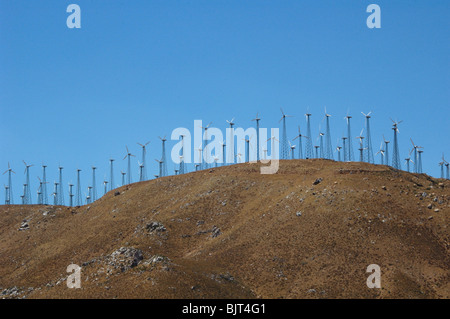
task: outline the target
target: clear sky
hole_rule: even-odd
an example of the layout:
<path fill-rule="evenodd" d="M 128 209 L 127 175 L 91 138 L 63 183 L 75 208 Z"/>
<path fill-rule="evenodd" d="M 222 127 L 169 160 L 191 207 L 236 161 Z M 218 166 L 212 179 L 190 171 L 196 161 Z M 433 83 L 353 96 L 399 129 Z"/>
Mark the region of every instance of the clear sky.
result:
<path fill-rule="evenodd" d="M 115 182 L 120 182 L 120 170 L 126 170 L 125 145 L 136 155 L 140 154 L 138 143 L 150 141 L 147 154 L 148 176 L 159 173 L 155 159 L 161 156 L 161 144 L 157 136 L 169 135 L 177 127 L 193 128 L 193 120 L 200 119 L 224 130 L 227 126 L 225 120 L 235 117 L 236 125 L 245 128 L 255 124 L 250 121 L 259 111 L 262 127 L 279 127 L 280 107 L 293 116 L 287 120 L 289 137 L 294 138 L 298 124 L 305 131 L 305 113 L 308 107 L 312 115 L 313 135 L 318 135 L 325 108 L 331 114 L 332 140 L 335 148 L 337 138 L 344 134 L 346 113 L 353 115 L 353 136 L 357 136 L 364 125 L 362 113 L 372 111 L 372 137 L 374 150 L 378 150 L 383 134 L 392 141 L 391 118 L 401 120 L 399 140 L 402 159 L 406 158 L 411 147 L 410 139 L 424 147 L 423 168 L 426 173 L 439 177 L 439 161 L 444 151 L 450 160 L 449 136 L 450 94 L 450 1 L 446 0 L 370 0 L 297 0 L 293 1 L 239 0 L 142 1 L 96 0 L 0 0 L 0 167 L 5 171 L 9 162 L 17 173 L 14 177 L 14 201 L 18 203 L 24 181 L 24 160 L 31 164 L 32 196 L 35 204 L 41 163 L 47 163 L 50 183 L 56 179 L 58 164 L 65 167 L 64 182 L 75 181 L 75 168 L 82 168 L 83 192 L 91 178 L 90 165 L 98 166 L 98 193 L 102 193 L 100 183 L 106 174 L 109 179 L 108 158 L 116 158 Z M 81 29 L 68 29 L 66 7 L 74 2 L 81 7 Z M 381 7 L 381 29 L 368 29 L 366 7 L 374 2 Z M 133 159 L 133 180 L 138 178 L 137 159 Z M 7 175 L 2 175 L 2 183 L 7 184 Z M 168 142 L 168 153 L 175 142 Z M 169 171 L 173 172 L 174 165 L 169 163 Z"/>

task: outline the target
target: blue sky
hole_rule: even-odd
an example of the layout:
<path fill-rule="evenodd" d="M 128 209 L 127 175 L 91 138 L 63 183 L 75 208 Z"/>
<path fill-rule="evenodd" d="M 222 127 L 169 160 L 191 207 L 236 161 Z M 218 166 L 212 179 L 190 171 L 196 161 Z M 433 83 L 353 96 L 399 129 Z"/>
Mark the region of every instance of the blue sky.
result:
<path fill-rule="evenodd" d="M 71 0 L 14 1 L 0 0 L 0 167 L 6 170 L 9 161 L 17 173 L 14 177 L 14 196 L 17 204 L 24 180 L 22 159 L 37 166 L 31 168 L 33 202 L 36 202 L 37 176 L 41 174 L 40 166 L 44 161 L 48 166 L 49 181 L 56 180 L 58 164 L 65 167 L 64 182 L 75 181 L 75 168 L 83 168 L 83 190 L 91 179 L 88 172 L 91 165 L 99 167 L 97 178 L 99 184 L 108 170 L 108 158 L 116 158 L 116 181 L 119 181 L 119 170 L 126 170 L 125 145 L 136 155 L 141 154 L 137 142 L 151 141 L 148 147 L 148 175 L 158 174 L 158 167 L 154 159 L 161 157 L 159 136 L 168 135 L 177 127 L 193 128 L 193 120 L 200 119 L 216 127 L 226 129 L 225 119 L 236 118 L 236 125 L 245 128 L 255 124 L 250 121 L 259 111 L 262 127 L 279 127 L 280 107 L 295 117 L 288 119 L 288 136 L 293 139 L 298 124 L 306 129 L 304 113 L 308 110 L 313 114 L 313 135 L 318 135 L 325 107 L 331 115 L 332 143 L 344 134 L 347 110 L 354 116 L 353 135 L 357 136 L 365 123 L 361 112 L 373 111 L 372 128 L 373 148 L 378 149 L 384 133 L 392 141 L 391 118 L 401 120 L 399 141 L 402 159 L 406 157 L 411 145 L 409 137 L 424 148 L 424 172 L 439 177 L 439 161 L 444 151 L 450 160 L 450 147 L 443 141 L 449 136 L 450 66 L 450 23 L 448 17 L 450 2 L 446 0 L 388 1 L 323 0 L 269 1 L 262 0 L 134 1 Z M 374 2 L 381 7 L 382 29 L 368 29 L 366 7 Z M 74 2 L 81 7 L 81 29 L 68 29 L 66 7 Z M 138 178 L 138 167 L 135 161 L 134 180 Z M 2 175 L 2 183 L 7 184 L 7 177 Z"/>

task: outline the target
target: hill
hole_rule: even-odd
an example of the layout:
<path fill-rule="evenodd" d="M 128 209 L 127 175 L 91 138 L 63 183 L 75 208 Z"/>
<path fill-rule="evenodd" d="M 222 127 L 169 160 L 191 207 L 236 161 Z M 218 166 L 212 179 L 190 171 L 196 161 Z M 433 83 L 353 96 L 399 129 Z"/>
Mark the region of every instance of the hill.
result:
<path fill-rule="evenodd" d="M 450 181 L 435 179 L 428 176 L 397 171 L 389 167 L 364 163 L 347 163 L 324 160 L 281 160 L 279 173 L 272 175 L 260 175 L 259 164 L 240 164 L 131 184 L 112 191 L 90 205 L 77 207 L 0 205 L 0 292 L 4 298 L 334 298 L 450 298 L 448 215 L 450 211 Z M 71 264 L 81 265 L 82 289 L 70 289 L 66 287 L 67 266 Z M 381 289 L 368 289 L 366 267 L 377 263 L 381 268 Z"/>

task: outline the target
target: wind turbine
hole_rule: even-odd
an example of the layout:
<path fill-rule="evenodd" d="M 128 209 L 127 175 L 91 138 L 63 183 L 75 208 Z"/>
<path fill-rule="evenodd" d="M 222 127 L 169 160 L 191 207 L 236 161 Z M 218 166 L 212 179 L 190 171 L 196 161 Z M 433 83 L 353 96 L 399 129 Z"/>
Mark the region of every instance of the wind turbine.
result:
<path fill-rule="evenodd" d="M 125 180 L 126 172 L 121 171 L 122 177 L 122 186 L 126 185 L 125 184 Z"/>
<path fill-rule="evenodd" d="M 239 149 L 236 155 L 236 156 L 238 159 L 237 163 L 242 163 L 242 155 L 244 155 L 240 153 L 240 151 Z"/>
<path fill-rule="evenodd" d="M 81 169 L 77 169 L 77 174 L 76 197 L 76 204 L 77 206 L 81 206 L 83 204 L 81 190 L 81 186 L 80 175 Z"/>
<path fill-rule="evenodd" d="M 394 138 L 393 155 L 392 166 L 396 169 L 400 170 L 401 169 L 401 165 L 399 152 L 398 137 L 399 130 L 398 129 L 398 125 L 403 122 L 401 121 L 398 122 L 391 119 L 391 120 L 393 123 Z"/>
<path fill-rule="evenodd" d="M 127 184 L 131 184 L 132 183 L 131 168 L 131 156 L 135 157 L 135 155 L 131 154 L 130 150 L 129 152 L 127 145 L 126 147 L 127 153 L 123 159 L 124 161 L 127 157 L 128 158 L 128 162 L 127 179 Z"/>
<path fill-rule="evenodd" d="M 250 162 L 250 141 L 252 137 L 251 135 L 248 139 L 244 138 L 243 140 L 245 141 L 246 145 L 245 162 Z"/>
<path fill-rule="evenodd" d="M 58 201 L 59 205 L 65 205 L 65 199 L 63 185 L 63 178 L 62 173 L 63 167 L 61 166 L 58 167 L 59 171 L 59 186 L 58 197 Z"/>
<path fill-rule="evenodd" d="M 198 155 L 198 161 L 200 169 L 201 171 L 203 168 L 203 158 L 202 154 L 203 150 L 202 148 L 202 144 L 200 144 L 198 148 L 194 149 L 197 150 L 199 152 Z"/>
<path fill-rule="evenodd" d="M 74 185 L 70 183 L 68 184 L 69 186 L 69 202 L 70 206 L 73 206 L 73 195 L 74 197 L 73 191 L 73 187 Z"/>
<path fill-rule="evenodd" d="M 230 127 L 229 134 L 230 132 L 229 141 L 228 155 L 228 163 L 230 164 L 234 164 L 235 160 L 234 162 L 234 139 L 233 126 L 235 125 L 234 120 L 234 118 L 233 118 L 229 121 L 230 120 L 226 120 Z"/>
<path fill-rule="evenodd" d="M 344 162 L 347 162 L 348 160 L 348 156 L 347 158 L 348 154 L 346 144 L 346 140 L 347 142 L 348 138 L 344 136 L 343 138 L 342 136 L 343 148 L 344 158 Z"/>
<path fill-rule="evenodd" d="M 419 164 L 418 169 L 419 169 L 418 173 L 421 174 L 423 173 L 422 166 L 422 155 L 424 151 L 421 149 L 419 150 L 418 151 L 418 158 Z M 422 148 L 424 147 L 419 147 Z"/>
<path fill-rule="evenodd" d="M 92 203 L 92 186 L 88 186 L 88 191 L 87 202 L 88 204 Z"/>
<path fill-rule="evenodd" d="M 411 160 L 411 154 L 413 150 L 413 148 L 409 153 L 408 157 L 405 160 L 407 167 L 407 172 L 410 172 L 410 163 L 413 163 L 414 165 L 414 161 Z"/>
<path fill-rule="evenodd" d="M 341 151 L 342 147 L 341 146 L 337 146 L 336 149 L 336 150 L 338 154 L 338 160 L 340 163 L 341 159 Z"/>
<path fill-rule="evenodd" d="M 383 138 L 385 145 L 385 155 L 386 153 L 385 160 L 385 165 L 389 166 L 389 145 L 390 141 L 385 139 L 384 135 L 383 134 Z"/>
<path fill-rule="evenodd" d="M 25 165 L 25 170 L 24 174 L 26 175 L 26 181 L 24 185 L 25 186 L 24 191 L 23 203 L 26 204 L 32 204 L 31 194 L 30 189 L 30 181 L 29 168 L 33 166 L 35 166 L 31 164 L 31 166 L 24 161 L 23 162 Z"/>
<path fill-rule="evenodd" d="M 103 183 L 104 185 L 104 195 L 106 195 L 107 191 L 107 187 L 108 181 L 106 179 L 106 177 Z"/>
<path fill-rule="evenodd" d="M 320 144 L 320 158 L 324 159 L 325 158 L 325 154 L 323 138 L 325 134 L 321 132 L 319 134 Z"/>
<path fill-rule="evenodd" d="M 217 164 L 219 160 L 219 157 L 218 156 L 214 156 L 213 158 L 215 163 L 215 168 L 219 167 L 218 166 L 218 164 Z"/>
<path fill-rule="evenodd" d="M 114 189 L 114 176 L 113 163 L 115 160 L 111 158 L 109 161 L 110 161 L 110 183 L 109 181 L 110 187 L 110 191 Z"/>
<path fill-rule="evenodd" d="M 10 204 L 9 199 L 9 187 L 8 185 L 4 185 L 5 189 L 5 205 L 9 205 Z"/>
<path fill-rule="evenodd" d="M 186 172 L 186 166 L 184 160 L 184 139 L 185 135 L 180 135 L 181 139 L 181 150 L 180 163 L 179 170 L 180 174 L 185 174 Z"/>
<path fill-rule="evenodd" d="M 224 166 L 226 161 L 225 158 L 226 147 L 226 143 L 224 141 L 220 141 L 222 142 L 219 142 L 222 148 L 222 166 Z"/>
<path fill-rule="evenodd" d="M 209 124 L 204 127 L 202 125 L 201 127 L 204 131 L 202 141 L 203 139 L 203 148 L 204 154 L 203 154 L 205 161 L 204 165 L 205 169 L 209 168 L 208 147 L 207 149 L 207 147 L 208 135 L 207 131 L 210 126 L 212 123 L 211 121 Z"/>
<path fill-rule="evenodd" d="M 319 158 L 319 153 L 318 153 L 320 146 L 316 145 L 314 146 L 315 150 L 315 158 Z"/>
<path fill-rule="evenodd" d="M 291 117 L 293 116 L 289 115 L 286 115 L 283 110 L 284 109 L 280 108 L 282 114 L 282 118 L 278 121 L 281 122 L 282 120 L 283 124 L 283 129 L 281 143 L 281 159 L 288 159 L 289 150 L 288 145 L 287 133 L 286 122 L 286 118 Z"/>
<path fill-rule="evenodd" d="M 144 167 L 143 163 L 142 163 L 138 161 L 139 171 L 139 179 L 140 183 L 142 181 L 144 181 L 143 174 Z"/>
<path fill-rule="evenodd" d="M 37 204 L 40 205 L 42 204 L 42 182 L 40 178 L 38 177 L 37 177 L 39 181 L 39 186 L 37 192 Z"/>
<path fill-rule="evenodd" d="M 98 167 L 92 166 L 92 188 L 91 199 L 92 201 L 96 201 L 97 199 L 96 182 L 95 171 L 97 168 Z"/>
<path fill-rule="evenodd" d="M 167 141 L 166 138 L 166 136 L 162 137 L 164 138 L 158 137 L 162 142 L 162 155 L 161 159 L 162 163 L 162 176 L 160 173 L 160 177 L 163 177 L 168 175 L 167 163 L 166 156 L 165 142 Z"/>
<path fill-rule="evenodd" d="M 53 192 L 54 198 L 54 205 L 57 206 L 55 205 L 60 205 L 59 200 L 59 195 L 58 182 L 55 181 L 54 184 L 54 194 Z"/>
<path fill-rule="evenodd" d="M 295 159 L 294 153 L 296 146 L 297 145 L 292 145 L 290 141 L 289 142 L 290 149 L 291 159 Z"/>
<path fill-rule="evenodd" d="M 136 143 L 142 147 L 142 166 L 143 164 L 142 181 L 148 180 L 147 179 L 146 162 L 146 146 L 151 142 L 149 141 L 144 144 L 138 143 Z"/>
<path fill-rule="evenodd" d="M 348 161 L 352 161 L 354 160 L 354 156 L 352 143 L 351 126 L 351 120 L 352 116 L 349 115 L 347 111 L 347 116 L 343 119 L 346 119 L 347 123 L 347 135 L 348 143 L 347 148 L 348 152 L 347 157 Z"/>
<path fill-rule="evenodd" d="M 11 169 L 10 164 L 8 161 L 8 168 L 3 174 L 3 175 L 7 173 L 8 171 L 8 187 L 6 190 L 5 200 L 5 204 L 14 204 L 13 198 L 12 187 L 12 177 L 11 175 L 12 173 L 17 174 Z"/>
<path fill-rule="evenodd" d="M 324 118 L 326 121 L 326 133 L 325 138 L 326 136 L 325 143 L 325 152 L 324 154 L 326 159 L 334 159 L 333 156 L 332 146 L 331 139 L 331 133 L 329 119 L 331 116 L 331 115 L 327 113 L 326 108 L 325 109 L 325 114 Z"/>
<path fill-rule="evenodd" d="M 257 145 L 256 149 L 257 155 L 257 161 L 261 160 L 260 159 L 260 142 L 259 125 L 259 121 L 262 119 L 258 117 L 258 113 L 257 113 L 255 118 L 250 121 L 256 121 L 256 125 L 257 139 Z"/>
<path fill-rule="evenodd" d="M 48 184 L 46 174 L 46 168 L 47 166 L 43 164 L 42 166 L 43 170 L 43 175 L 42 179 L 43 185 L 43 189 L 41 190 L 42 194 L 42 203 L 46 205 L 48 204 L 48 200 L 47 185 L 45 184 Z"/>
<path fill-rule="evenodd" d="M 305 137 L 307 136 L 302 135 L 301 132 L 300 126 L 298 126 L 298 134 L 293 140 L 293 141 L 297 139 L 299 139 L 299 159 L 303 159 L 303 152 L 302 147 L 303 149 L 302 143 L 302 139 L 300 138 Z"/>
<path fill-rule="evenodd" d="M 157 176 L 162 176 L 163 162 L 162 160 L 155 159 L 156 162 L 157 160 L 159 167 L 159 175 Z"/>
<path fill-rule="evenodd" d="M 314 158 L 313 157 L 313 148 L 312 141 L 311 128 L 310 117 L 313 115 L 308 112 L 305 115 L 307 123 L 307 134 L 308 138 L 306 142 L 306 159 Z"/>
<path fill-rule="evenodd" d="M 370 163 L 374 163 L 374 159 L 372 145 L 370 127 L 370 120 L 372 112 L 370 112 L 367 114 L 361 112 L 364 116 L 366 120 L 366 140 L 367 158 L 367 162 Z"/>
<path fill-rule="evenodd" d="M 359 147 L 360 155 L 360 162 L 363 162 L 364 161 L 363 152 L 364 151 L 363 144 L 364 136 L 362 136 L 364 129 L 365 128 L 363 128 L 359 136 L 357 137 L 356 138 L 360 140 L 360 149 Z"/>
<path fill-rule="evenodd" d="M 384 160 L 385 152 L 383 148 L 383 142 L 381 142 L 380 149 L 375 155 L 376 155 L 380 154 L 381 164 L 382 165 L 384 165 Z"/>
<path fill-rule="evenodd" d="M 419 161 L 418 156 L 419 158 L 418 152 L 422 147 L 415 145 L 411 137 L 410 139 L 413 146 L 414 156 L 414 163 L 415 161 L 414 169 L 414 173 L 419 173 Z"/>
<path fill-rule="evenodd" d="M 441 177 L 443 180 L 444 176 L 444 167 L 445 161 L 443 157 L 442 160 L 439 164 L 441 173 L 440 179 Z"/>

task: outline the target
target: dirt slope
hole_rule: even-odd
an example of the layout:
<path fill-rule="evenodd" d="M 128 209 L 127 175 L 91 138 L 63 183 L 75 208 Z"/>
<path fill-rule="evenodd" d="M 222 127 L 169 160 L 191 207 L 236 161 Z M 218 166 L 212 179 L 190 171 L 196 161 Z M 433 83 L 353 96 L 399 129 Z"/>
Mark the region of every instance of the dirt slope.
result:
<path fill-rule="evenodd" d="M 280 171 L 274 175 L 260 175 L 259 164 L 241 164 L 132 184 L 113 191 L 91 205 L 76 208 L 48 206 L 0 206 L 0 297 L 55 298 L 450 298 L 448 215 L 450 211 L 450 182 L 393 170 L 389 167 L 362 163 L 346 163 L 323 160 L 292 160 L 281 162 Z M 67 266 L 73 263 L 81 266 L 82 289 L 70 289 L 66 287 Z M 366 267 L 377 263 L 381 268 L 382 289 L 368 289 Z"/>

